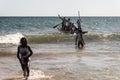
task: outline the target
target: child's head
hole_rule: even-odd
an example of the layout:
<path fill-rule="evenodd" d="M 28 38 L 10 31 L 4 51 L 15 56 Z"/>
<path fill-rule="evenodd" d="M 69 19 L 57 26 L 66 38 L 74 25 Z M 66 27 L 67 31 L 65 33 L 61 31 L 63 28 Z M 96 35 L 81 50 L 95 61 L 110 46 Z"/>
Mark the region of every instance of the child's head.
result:
<path fill-rule="evenodd" d="M 27 41 L 25 37 L 22 37 L 20 41 L 21 45 L 26 46 L 27 46 Z"/>

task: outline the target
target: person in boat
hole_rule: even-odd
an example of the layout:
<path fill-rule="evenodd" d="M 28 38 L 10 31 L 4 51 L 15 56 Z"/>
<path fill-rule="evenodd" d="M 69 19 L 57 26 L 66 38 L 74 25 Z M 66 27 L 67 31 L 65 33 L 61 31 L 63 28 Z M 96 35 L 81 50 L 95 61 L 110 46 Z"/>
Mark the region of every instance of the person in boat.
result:
<path fill-rule="evenodd" d="M 75 25 L 73 25 L 75 24 L 71 22 L 69 27 L 71 35 L 72 34 L 74 34 L 75 33 L 77 29 Z"/>
<path fill-rule="evenodd" d="M 58 15 L 59 17 L 62 21 L 61 25 L 62 23 L 62 30 L 65 30 L 66 28 L 66 23 L 67 21 L 65 17 L 60 17 L 62 16 Z"/>
<path fill-rule="evenodd" d="M 66 29 L 64 30 L 69 31 L 70 31 L 71 26 L 70 28 L 71 25 L 70 18 L 68 18 L 68 20 L 66 22 Z"/>
<path fill-rule="evenodd" d="M 65 17 L 60 17 L 62 16 L 58 15 L 59 17 L 62 21 L 62 30 L 69 31 L 70 29 L 69 30 L 70 25 L 71 21 L 70 23 L 70 18 L 66 19 Z"/>
<path fill-rule="evenodd" d="M 26 38 L 22 37 L 20 41 L 20 45 L 18 47 L 17 54 L 17 58 L 18 58 L 21 65 L 21 67 L 23 71 L 23 75 L 25 75 L 24 70 L 26 66 L 27 68 L 27 77 L 29 77 L 29 72 L 30 72 L 28 63 L 29 61 L 30 56 L 34 53 L 32 51 L 30 47 L 30 46 L 27 45 L 27 41 Z"/>
<path fill-rule="evenodd" d="M 66 29 L 67 25 L 66 27 L 67 21 L 65 17 L 62 19 L 62 30 L 66 30 Z"/>

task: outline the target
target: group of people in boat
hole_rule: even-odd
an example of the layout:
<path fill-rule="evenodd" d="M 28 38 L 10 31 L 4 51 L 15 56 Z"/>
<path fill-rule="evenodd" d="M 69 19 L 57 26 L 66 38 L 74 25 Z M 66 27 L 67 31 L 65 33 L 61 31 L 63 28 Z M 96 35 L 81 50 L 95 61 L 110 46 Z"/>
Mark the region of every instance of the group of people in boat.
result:
<path fill-rule="evenodd" d="M 82 35 L 83 33 L 81 26 L 81 24 L 82 20 L 79 18 L 78 17 L 76 24 L 77 22 L 77 28 L 74 24 L 74 23 L 71 22 L 69 17 L 67 20 L 65 17 L 61 17 L 58 15 L 61 20 L 62 20 L 61 25 L 62 23 L 62 27 L 61 30 L 65 32 L 67 32 L 71 34 L 76 33 L 75 44 L 79 49 L 81 45 L 81 48 L 83 48 L 85 44 L 84 40 Z"/>
<path fill-rule="evenodd" d="M 65 31 L 64 32 L 73 34 L 77 28 L 76 27 L 74 24 L 74 23 L 71 22 L 69 17 L 67 20 L 64 16 L 63 18 L 59 16 L 59 18 L 63 21 L 61 22 L 62 26 L 61 31 Z"/>

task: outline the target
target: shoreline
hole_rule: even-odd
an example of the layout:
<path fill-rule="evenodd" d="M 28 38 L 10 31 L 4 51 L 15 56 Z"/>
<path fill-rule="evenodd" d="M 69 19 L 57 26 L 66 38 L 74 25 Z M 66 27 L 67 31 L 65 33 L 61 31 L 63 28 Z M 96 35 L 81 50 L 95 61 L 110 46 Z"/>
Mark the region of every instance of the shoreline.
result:
<path fill-rule="evenodd" d="M 40 53 L 36 55 L 32 56 L 31 65 L 30 69 L 32 70 L 32 75 L 37 74 L 38 79 L 36 78 L 33 80 L 43 79 L 44 80 L 61 80 L 59 79 L 67 80 L 65 79 L 74 80 L 80 80 L 78 79 L 85 80 L 90 80 L 88 79 L 97 80 L 95 79 L 102 80 L 116 80 L 120 77 L 118 76 L 120 71 L 119 65 L 120 67 L 120 63 L 117 63 L 120 61 L 119 56 L 120 58 L 120 54 L 116 54 L 112 53 L 107 54 L 102 52 L 81 52 L 79 53 L 70 53 L 72 54 L 67 53 L 61 54 L 56 54 L 58 55 L 51 53 Z M 14 67 L 14 69 L 12 73 L 11 79 L 9 78 L 4 80 L 20 80 L 16 78 L 18 77 L 14 77 L 15 76 L 21 75 L 21 70 L 20 65 L 18 61 L 13 61 L 18 59 L 16 57 L 15 55 L 13 56 L 6 57 L 8 56 L 3 57 L 0 60 L 1 61 L 5 63 L 4 65 L 6 64 L 6 63 L 5 59 L 6 61 L 7 59 L 8 63 L 13 63 L 15 64 L 11 64 L 12 67 Z M 37 71 L 41 71 L 44 72 L 44 78 L 40 76 L 42 76 L 42 73 L 37 73 Z M 46 76 L 51 76 L 49 75 L 54 76 L 49 79 L 46 79 L 45 75 Z M 10 64 L 5 65 L 7 66 L 5 67 L 10 66 Z M 9 67 L 10 71 L 13 69 Z M 10 73 L 6 73 L 6 77 L 8 74 Z M 16 79 L 12 79 L 13 77 Z M 72 77 L 73 79 L 69 78 Z M 19 68 L 17 67 L 18 65 L 19 67 Z M 34 78 L 33 76 L 32 79 Z M 2 74 L 2 71 L 1 72 Z M 17 72 L 17 75 L 16 74 Z M 4 75 L 5 77 L 5 74 Z"/>
<path fill-rule="evenodd" d="M 31 44 L 29 45 L 32 49 L 34 53 L 32 57 L 31 56 L 30 68 L 31 72 L 30 79 L 28 80 L 37 80 L 41 79 L 46 80 L 87 80 L 117 80 L 120 78 L 119 76 L 120 70 L 119 65 L 120 67 L 120 53 L 119 55 L 120 50 L 119 46 L 119 41 L 113 41 L 115 42 L 107 41 L 100 41 L 98 42 L 86 42 L 85 48 L 81 50 L 75 48 L 74 42 L 62 43 L 53 43 L 47 44 L 49 43 L 37 44 Z M 22 78 L 22 72 L 21 67 L 18 60 L 16 56 L 17 48 L 16 44 L 15 46 L 7 46 L 0 47 L 0 51 L 4 51 L 2 52 L 0 52 L 2 56 L 0 56 L 0 75 L 3 75 L 0 78 L 1 79 L 2 78 L 2 80 L 18 80 Z M 5 51 L 7 51 L 7 52 L 3 52 Z"/>

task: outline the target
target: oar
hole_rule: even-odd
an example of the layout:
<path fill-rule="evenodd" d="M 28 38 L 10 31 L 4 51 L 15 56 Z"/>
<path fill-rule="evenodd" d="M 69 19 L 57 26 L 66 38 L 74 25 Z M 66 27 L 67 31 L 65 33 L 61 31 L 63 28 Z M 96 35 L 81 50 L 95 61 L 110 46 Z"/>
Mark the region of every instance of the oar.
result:
<path fill-rule="evenodd" d="M 61 24 L 58 24 L 52 27 L 55 28 L 59 25 Z"/>
<path fill-rule="evenodd" d="M 62 20 L 65 18 L 61 17 L 58 13 L 58 17 Z"/>

